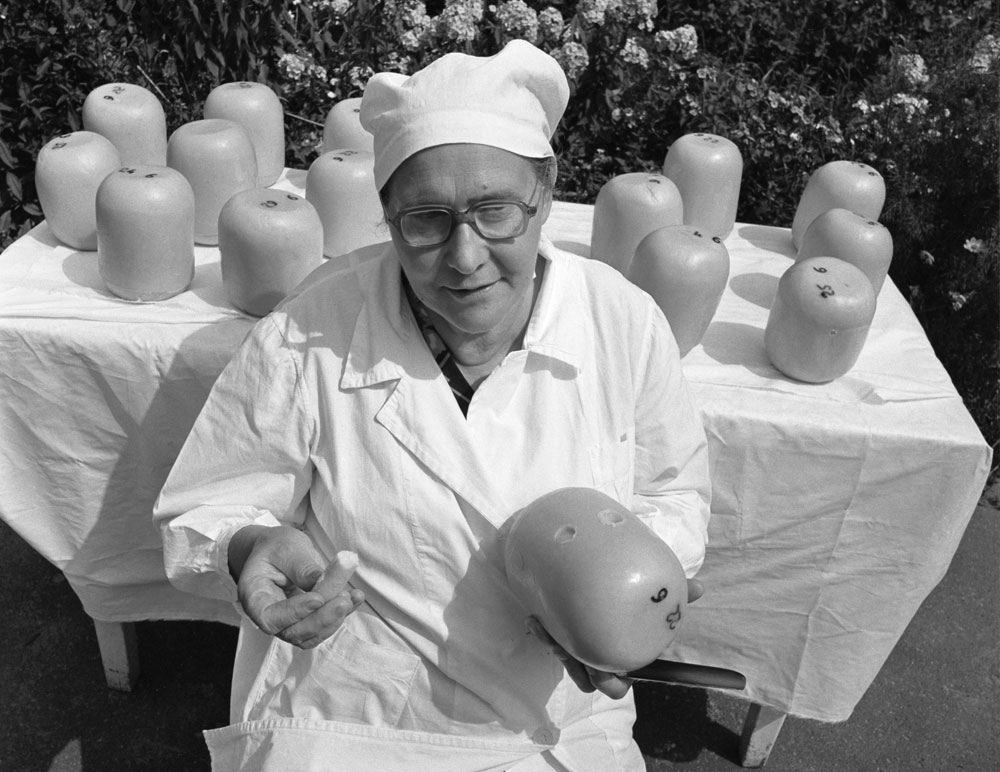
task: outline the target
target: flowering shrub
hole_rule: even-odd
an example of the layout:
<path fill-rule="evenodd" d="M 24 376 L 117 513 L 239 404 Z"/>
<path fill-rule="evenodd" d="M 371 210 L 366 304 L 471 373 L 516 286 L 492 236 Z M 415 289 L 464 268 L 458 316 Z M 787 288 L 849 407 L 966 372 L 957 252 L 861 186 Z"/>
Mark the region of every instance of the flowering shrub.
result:
<path fill-rule="evenodd" d="M 0 160 L 6 184 L 0 187 L 0 247 L 41 219 L 33 184 L 34 159 L 42 144 L 56 134 L 80 128 L 79 111 L 87 91 L 103 82 L 122 81 L 144 84 L 161 97 L 171 129 L 200 116 L 202 102 L 213 86 L 232 80 L 258 80 L 275 88 L 286 108 L 287 165 L 306 168 L 320 151 L 323 118 L 337 100 L 360 96 L 371 74 L 385 69 L 409 74 L 447 51 L 491 55 L 513 38 L 529 40 L 554 56 L 569 77 L 572 98 L 554 141 L 561 165 L 556 195 L 566 200 L 592 202 L 603 183 L 618 173 L 658 169 L 671 143 L 683 134 L 704 131 L 732 138 L 744 156 L 739 220 L 789 225 L 806 179 L 818 165 L 839 158 L 863 159 L 885 175 L 888 195 L 882 219 L 894 236 L 895 254 L 891 274 L 912 304 L 970 408 L 992 442 L 999 438 L 997 393 L 997 106 L 1000 34 L 990 1 L 882 0 L 878 3 L 727 0 L 716 2 L 633 0 L 239 0 L 179 3 L 162 0 L 42 0 L 32 3 L 0 3 Z"/>

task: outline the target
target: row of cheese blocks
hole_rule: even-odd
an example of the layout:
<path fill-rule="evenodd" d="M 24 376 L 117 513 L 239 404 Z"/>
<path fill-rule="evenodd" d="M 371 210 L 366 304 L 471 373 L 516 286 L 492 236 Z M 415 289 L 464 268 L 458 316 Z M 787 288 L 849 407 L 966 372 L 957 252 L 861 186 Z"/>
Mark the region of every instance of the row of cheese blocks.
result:
<path fill-rule="evenodd" d="M 194 274 L 194 245 L 219 245 L 225 290 L 233 306 L 253 315 L 263 315 L 326 256 L 338 255 L 388 238 L 373 180 L 372 136 L 359 125 L 357 99 L 343 100 L 330 110 L 324 127 L 324 150 L 308 170 L 305 198 L 272 188 L 285 169 L 284 113 L 279 98 L 264 84 L 241 82 L 221 85 L 212 91 L 204 104 L 204 118 L 184 124 L 168 136 L 162 104 L 149 90 L 133 84 L 109 83 L 92 90 L 82 105 L 83 129 L 54 138 L 42 148 L 36 162 L 36 185 L 44 215 L 56 239 L 75 249 L 97 251 L 100 271 L 108 290 L 126 300 L 160 301 L 186 290 Z"/>
<path fill-rule="evenodd" d="M 734 227 L 743 166 L 741 155 L 734 142 L 711 133 L 686 134 L 670 145 L 660 173 L 631 172 L 614 177 L 602 187 L 595 202 L 591 257 L 612 265 L 655 298 L 670 323 L 683 356 L 700 342 L 714 317 L 729 278 L 730 260 L 724 241 Z M 893 245 L 889 231 L 878 221 L 886 196 L 884 179 L 870 165 L 839 159 L 818 167 L 810 177 L 799 200 L 791 229 L 796 261 L 782 274 L 770 311 L 763 343 L 771 363 L 788 377 L 818 384 L 834 380 L 853 368 L 865 342 L 892 257 Z"/>

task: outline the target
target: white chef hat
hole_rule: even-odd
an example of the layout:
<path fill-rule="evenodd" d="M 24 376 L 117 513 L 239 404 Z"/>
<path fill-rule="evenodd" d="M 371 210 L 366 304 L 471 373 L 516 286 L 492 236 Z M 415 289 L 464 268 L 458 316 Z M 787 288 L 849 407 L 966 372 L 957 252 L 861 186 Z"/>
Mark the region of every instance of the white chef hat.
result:
<path fill-rule="evenodd" d="M 498 53 L 489 57 L 478 57 L 460 53 L 446 54 L 409 77 L 396 73 L 378 73 L 368 81 L 360 107 L 361 124 L 374 136 L 375 182 L 380 191 L 400 164 L 420 150 L 440 145 L 458 143 L 482 144 L 503 149 L 525 157 L 538 158 L 554 156 L 550 140 L 568 102 L 569 88 L 565 74 L 555 59 L 524 40 L 512 40 Z"/>

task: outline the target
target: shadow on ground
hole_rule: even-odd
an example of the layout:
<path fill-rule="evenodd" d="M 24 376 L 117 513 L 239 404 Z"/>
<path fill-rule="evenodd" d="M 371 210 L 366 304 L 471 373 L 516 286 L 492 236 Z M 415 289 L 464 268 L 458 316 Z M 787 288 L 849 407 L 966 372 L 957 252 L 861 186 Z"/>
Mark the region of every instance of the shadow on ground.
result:
<path fill-rule="evenodd" d="M 200 730 L 227 722 L 230 668 L 236 640 L 236 630 L 220 624 L 193 622 L 147 622 L 136 625 L 143 673 L 131 694 L 106 689 L 94 630 L 62 574 L 40 557 L 5 525 L 0 523 L 0 606 L 6 613 L 0 631 L 0 771 L 5 772 L 127 772 L 134 770 L 197 772 L 210 769 Z M 766 768 L 772 772 L 910 772 L 914 770 L 988 772 L 1000 769 L 1000 739 L 996 728 L 1000 705 L 1000 519 L 995 489 L 976 511 L 947 576 L 925 602 L 849 721 L 841 724 L 822 724 L 792 717 L 787 720 Z M 635 689 L 640 718 L 635 731 L 650 771 L 718 772 L 738 769 L 738 738 L 747 706 L 727 694 L 641 682 Z"/>

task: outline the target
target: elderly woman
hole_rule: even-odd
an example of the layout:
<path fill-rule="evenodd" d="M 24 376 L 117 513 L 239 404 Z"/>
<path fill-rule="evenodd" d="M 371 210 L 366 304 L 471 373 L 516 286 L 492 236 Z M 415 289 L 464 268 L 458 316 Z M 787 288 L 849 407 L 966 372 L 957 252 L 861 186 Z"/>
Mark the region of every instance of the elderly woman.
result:
<path fill-rule="evenodd" d="M 608 266 L 561 252 L 541 234 L 551 207 L 555 165 L 550 139 L 568 99 L 567 81 L 555 60 L 521 40 L 491 58 L 447 54 L 410 78 L 385 72 L 372 78 L 364 94 L 360 119 L 375 138 L 375 174 L 392 238 L 379 256 L 346 275 L 319 268 L 277 309 L 258 323 L 218 380 L 169 477 L 154 513 L 163 530 L 168 574 L 176 587 L 237 602 L 245 615 L 234 669 L 231 726 L 206 732 L 216 769 L 396 771 L 642 770 L 644 761 L 631 735 L 635 715 L 628 679 L 584 668 L 528 621 L 504 579 L 501 527 L 512 514 L 549 490 L 567 486 L 599 488 L 636 512 L 677 554 L 690 578 L 704 556 L 709 492 L 705 436 L 681 374 L 677 344 L 655 303 Z M 338 551 L 355 552 L 360 564 L 341 566 L 316 583 Z"/>

